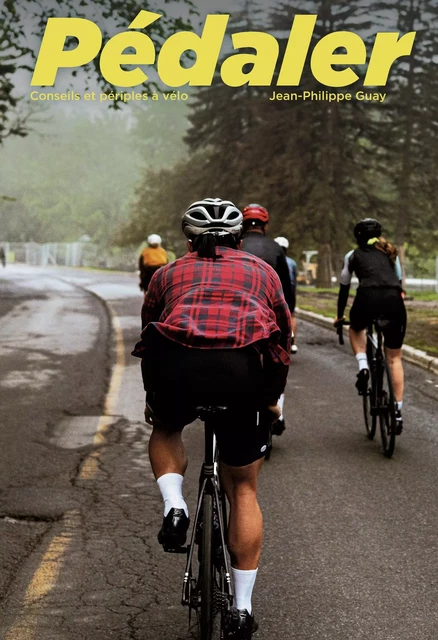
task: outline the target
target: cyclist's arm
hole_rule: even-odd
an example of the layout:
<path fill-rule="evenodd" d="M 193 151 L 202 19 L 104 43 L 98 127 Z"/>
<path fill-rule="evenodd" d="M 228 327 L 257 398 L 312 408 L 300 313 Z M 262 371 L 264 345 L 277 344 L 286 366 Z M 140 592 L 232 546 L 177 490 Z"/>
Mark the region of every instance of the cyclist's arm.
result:
<path fill-rule="evenodd" d="M 294 309 L 294 296 L 290 274 L 288 265 L 284 254 L 279 254 L 277 261 L 277 268 L 276 270 L 279 277 L 283 289 L 284 297 L 290 310 Z"/>
<path fill-rule="evenodd" d="M 142 329 L 143 329 L 151 322 L 155 322 L 159 320 L 164 307 L 163 300 L 164 297 L 161 291 L 161 279 L 159 275 L 160 270 L 157 270 L 151 280 L 146 294 L 145 295 L 141 311 Z"/>
<path fill-rule="evenodd" d="M 277 283 L 276 281 L 274 288 L 274 293 L 272 301 L 272 306 L 276 319 L 276 323 L 280 331 L 280 335 L 279 344 L 286 353 L 290 354 L 292 334 L 291 316 L 288 305 L 281 289 L 278 285 L 280 284 L 278 276 L 276 276 Z M 276 368 L 278 372 L 279 380 L 279 388 L 282 387 L 279 396 L 283 390 L 284 391 L 286 384 L 289 366 L 287 365 L 278 365 Z"/>
<path fill-rule="evenodd" d="M 296 288 L 297 282 L 297 265 L 295 261 L 294 261 L 292 269 L 293 273 L 293 287 Z"/>
<path fill-rule="evenodd" d="M 274 304 L 274 312 L 276 316 L 276 323 L 280 330 L 281 334 L 279 342 L 280 346 L 288 353 L 290 353 L 292 332 L 291 323 L 291 318 L 289 308 L 284 299 L 283 296 L 281 302 L 280 300 Z"/>
<path fill-rule="evenodd" d="M 341 320 L 344 316 L 345 309 L 347 305 L 349 294 L 352 276 L 353 272 L 351 262 L 351 257 L 353 254 L 353 250 L 352 252 L 347 253 L 344 259 L 344 263 L 343 268 L 341 273 L 340 284 L 337 307 L 337 319 Z"/>
<path fill-rule="evenodd" d="M 397 255 L 394 269 L 395 267 L 395 272 L 399 280 L 401 285 L 402 285 L 403 276 L 402 269 L 399 257 Z"/>

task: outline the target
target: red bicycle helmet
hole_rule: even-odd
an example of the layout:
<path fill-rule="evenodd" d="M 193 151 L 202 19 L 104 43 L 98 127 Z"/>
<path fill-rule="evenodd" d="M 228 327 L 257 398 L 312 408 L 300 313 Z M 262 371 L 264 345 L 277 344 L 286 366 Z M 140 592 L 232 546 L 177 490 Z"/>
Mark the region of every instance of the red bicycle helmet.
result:
<path fill-rule="evenodd" d="M 269 215 L 267 210 L 262 206 L 258 204 L 250 204 L 244 208 L 242 212 L 243 216 L 243 221 L 256 221 L 265 224 L 269 222 Z"/>

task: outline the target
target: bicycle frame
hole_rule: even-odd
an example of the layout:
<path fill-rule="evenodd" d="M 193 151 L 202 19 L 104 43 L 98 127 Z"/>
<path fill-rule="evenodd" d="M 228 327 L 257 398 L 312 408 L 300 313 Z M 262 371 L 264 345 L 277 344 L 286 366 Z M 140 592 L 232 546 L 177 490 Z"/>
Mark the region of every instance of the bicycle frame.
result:
<path fill-rule="evenodd" d="M 381 367 L 382 355 L 382 332 L 376 327 L 376 336 L 374 335 L 372 323 L 367 329 L 367 357 L 371 375 L 371 416 L 377 416 L 379 412 L 379 409 L 377 405 L 377 391 L 376 376 Z"/>
<path fill-rule="evenodd" d="M 192 567 L 195 544 L 195 538 L 197 533 L 204 496 L 206 493 L 212 495 L 218 517 L 221 537 L 221 542 L 224 552 L 225 594 L 231 605 L 233 601 L 233 593 L 230 567 L 226 552 L 226 538 L 225 534 L 226 524 L 224 515 L 225 511 L 220 485 L 217 441 L 214 434 L 213 421 L 207 409 L 205 420 L 205 454 L 200 476 L 198 500 L 193 528 L 190 543 L 188 547 L 188 555 L 182 593 L 182 604 L 191 608 L 197 608 L 197 603 L 193 603 L 192 582 Z M 203 419 L 201 411 L 200 419 Z"/>
<path fill-rule="evenodd" d="M 385 358 L 384 349 L 383 333 L 385 318 L 378 317 L 367 327 L 366 336 L 366 353 L 370 371 L 370 385 L 363 397 L 363 407 L 368 438 L 372 440 L 375 436 L 377 420 L 379 418 L 384 455 L 389 458 L 393 455 L 395 444 L 395 402 L 392 378 L 390 368 Z M 343 326 L 350 323 L 342 321 L 337 324 L 337 331 L 340 345 L 344 344 L 343 331 Z M 383 389 L 386 380 L 387 389 Z"/>

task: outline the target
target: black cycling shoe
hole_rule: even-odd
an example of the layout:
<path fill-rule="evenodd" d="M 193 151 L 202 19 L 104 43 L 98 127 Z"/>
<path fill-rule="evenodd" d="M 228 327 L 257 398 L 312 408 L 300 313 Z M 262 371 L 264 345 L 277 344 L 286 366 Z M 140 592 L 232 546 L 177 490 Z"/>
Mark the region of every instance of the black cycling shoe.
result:
<path fill-rule="evenodd" d="M 271 431 L 272 431 L 272 435 L 280 436 L 285 430 L 285 423 L 283 418 L 279 418 L 276 422 L 272 424 Z"/>
<path fill-rule="evenodd" d="M 359 395 L 366 395 L 368 391 L 368 384 L 370 373 L 368 369 L 362 369 L 357 376 L 356 387 L 358 391 Z"/>
<path fill-rule="evenodd" d="M 179 550 L 186 542 L 187 531 L 189 527 L 190 521 L 183 509 L 172 508 L 164 518 L 162 527 L 158 534 L 158 541 L 163 547 L 165 551 L 170 551 Z"/>
<path fill-rule="evenodd" d="M 224 640 L 251 640 L 252 636 L 258 629 L 258 625 L 253 615 L 250 615 L 246 609 L 243 610 L 232 607 L 228 613 L 225 622 L 225 630 Z"/>
<path fill-rule="evenodd" d="M 401 413 L 401 412 L 398 408 L 395 413 L 396 419 L 396 432 L 395 430 L 396 435 L 400 435 L 402 433 L 403 429 L 403 419 Z"/>

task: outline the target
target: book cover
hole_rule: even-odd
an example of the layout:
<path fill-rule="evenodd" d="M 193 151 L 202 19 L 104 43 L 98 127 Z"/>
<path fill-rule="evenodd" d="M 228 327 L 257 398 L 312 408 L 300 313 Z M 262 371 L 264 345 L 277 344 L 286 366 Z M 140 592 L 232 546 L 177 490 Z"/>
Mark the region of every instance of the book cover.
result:
<path fill-rule="evenodd" d="M 163 517 L 156 467 L 147 457 L 154 425 L 144 421 L 145 398 L 139 362 L 130 354 L 140 339 L 142 302 L 156 270 L 185 256 L 192 240 L 181 231 L 181 216 L 192 203 L 215 197 L 268 216 L 257 232 L 275 240 L 293 287 L 295 344 L 285 395 L 280 401 L 282 427 L 263 446 L 271 454 L 261 473 L 257 498 L 264 516 L 264 542 L 252 603 L 260 628 L 256 637 L 305 640 L 427 640 L 435 637 L 438 624 L 436 597 L 438 334 L 438 170 L 438 6 L 436 0 L 304 0 L 300 2 L 265 0 L 0 0 L 0 594 L 0 637 L 6 640 L 179 640 L 241 637 L 224 622 L 232 605 L 246 601 L 234 573 L 238 599 L 231 599 L 224 564 L 215 563 L 216 627 L 206 631 L 201 579 L 197 583 L 198 551 L 188 581 L 183 555 L 164 553 L 156 539 Z M 391 285 L 407 310 L 407 324 L 387 313 L 399 334 L 386 355 L 396 383 L 391 412 L 403 398 L 400 348 L 404 336 L 404 428 L 390 461 L 381 452 L 380 425 L 388 424 L 390 388 L 384 388 L 379 407 L 372 382 L 361 399 L 355 387 L 357 364 L 346 345 L 340 348 L 332 320 L 352 306 L 358 281 L 350 278 L 345 291 L 345 272 L 363 277 L 349 256 L 357 246 L 356 224 L 369 217 L 382 227 L 369 246 L 397 258 L 402 284 Z M 184 430 L 184 445 L 191 461 L 184 478 L 184 495 L 193 525 L 204 449 L 200 422 Z M 259 520 L 256 506 L 238 545 L 250 554 Z M 235 315 L 242 333 L 252 314 L 242 307 Z M 230 564 L 245 571 L 255 567 L 237 561 L 232 552 Z M 160 375 L 160 358 L 152 359 L 152 378 Z M 366 437 L 373 418 L 377 429 L 374 440 Z M 353 340 L 355 354 L 371 360 Z M 375 289 L 383 273 L 374 269 Z M 170 395 L 167 410 L 179 407 Z"/>

